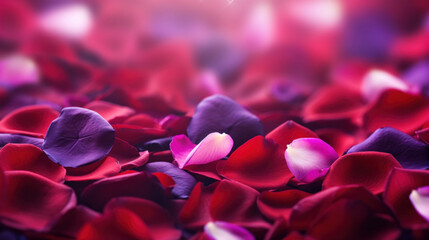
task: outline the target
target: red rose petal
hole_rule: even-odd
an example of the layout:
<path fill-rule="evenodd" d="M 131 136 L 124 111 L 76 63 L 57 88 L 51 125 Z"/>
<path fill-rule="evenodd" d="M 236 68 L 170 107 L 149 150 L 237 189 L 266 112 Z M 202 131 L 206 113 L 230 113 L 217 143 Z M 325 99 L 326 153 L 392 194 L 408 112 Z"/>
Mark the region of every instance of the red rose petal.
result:
<path fill-rule="evenodd" d="M 58 183 L 34 173 L 26 171 L 9 171 L 5 173 L 6 182 L 5 191 L 5 196 L 0 199 L 0 220 L 4 225 L 21 230 L 45 231 L 63 214 L 68 210 L 76 205 L 76 197 L 73 191 L 70 187 Z"/>
<path fill-rule="evenodd" d="M 41 105 L 35 105 L 23 107 L 11 112 L 3 118 L 0 122 L 0 132 L 20 134 L 43 138 L 45 136 L 46 132 L 52 121 L 58 117 L 59 113 L 50 107 Z"/>
<path fill-rule="evenodd" d="M 288 168 L 284 157 L 284 153 L 279 145 L 272 140 L 268 140 L 261 136 L 256 136 L 245 143 L 233 152 L 225 164 L 221 174 L 227 178 L 238 181 L 259 190 L 266 189 L 274 189 L 286 185 L 292 175 Z"/>
<path fill-rule="evenodd" d="M 109 156 L 113 157 L 118 161 L 122 171 L 143 166 L 149 159 L 149 151 L 139 152 L 137 148 L 131 145 L 127 142 L 118 138 L 115 138 L 114 144 L 111 151 L 110 150 Z"/>
<path fill-rule="evenodd" d="M 106 178 L 97 181 L 85 188 L 81 195 L 81 202 L 97 211 L 101 211 L 110 199 L 123 196 L 137 197 L 151 200 L 158 203 L 163 204 L 165 200 L 165 189 L 156 178 L 155 176 L 145 172 L 136 172 L 138 173 L 133 173 Z"/>
<path fill-rule="evenodd" d="M 278 143 L 283 149 L 286 149 L 286 146 L 292 142 L 294 140 L 298 138 L 318 138 L 317 134 L 314 133 L 314 132 L 307 128 L 298 124 L 291 120 L 289 120 L 279 126 L 266 135 L 266 139 L 271 139 Z"/>
<path fill-rule="evenodd" d="M 134 146 L 148 141 L 164 137 L 166 133 L 166 131 L 162 129 L 152 128 L 143 128 L 139 126 L 132 125 L 118 124 L 114 124 L 113 126 L 115 130 L 115 136 L 120 139 L 125 141 Z"/>
<path fill-rule="evenodd" d="M 163 119 L 160 123 L 163 129 L 167 130 L 167 136 L 173 136 L 187 133 L 187 128 L 191 120 L 191 117 L 187 116 L 168 115 L 168 116 Z"/>
<path fill-rule="evenodd" d="M 398 161 L 390 154 L 378 152 L 357 152 L 344 155 L 338 159 L 332 164 L 330 169 L 323 182 L 323 188 L 327 188 L 335 186 L 354 184 L 362 185 L 375 194 L 382 193 L 388 176 L 390 172 L 393 168 L 402 168 Z"/>
<path fill-rule="evenodd" d="M 415 132 L 417 134 L 418 138 L 419 139 L 428 145 L 429 145 L 429 127 L 426 127 L 422 129 Z"/>
<path fill-rule="evenodd" d="M 36 173 L 57 182 L 63 182 L 66 174 L 66 169 L 60 165 L 55 163 L 49 159 L 45 153 L 39 148 L 31 144 L 6 144 L 0 151 L 0 166 L 4 171 L 17 170 L 24 170 Z"/>
<path fill-rule="evenodd" d="M 176 183 L 173 178 L 166 174 L 161 172 L 155 172 L 151 174 L 154 175 L 159 181 L 164 188 L 170 191 L 176 184 Z"/>
<path fill-rule="evenodd" d="M 115 104 L 103 101 L 93 101 L 84 106 L 86 108 L 94 111 L 98 113 L 107 121 L 111 123 L 114 122 L 120 122 L 131 115 L 135 113 L 136 112 L 132 109 L 128 107 Z"/>
<path fill-rule="evenodd" d="M 386 203 L 391 206 L 397 216 L 399 221 L 404 228 L 411 228 L 416 225 L 427 222 L 417 213 L 409 199 L 410 192 L 416 188 L 429 185 L 429 172 L 425 170 L 394 169 L 393 169 L 389 177 L 388 177 L 383 197 Z"/>
<path fill-rule="evenodd" d="M 286 191 L 274 192 L 266 191 L 260 194 L 258 198 L 257 203 L 258 207 L 264 216 L 271 220 L 274 220 L 282 216 L 285 220 L 288 220 L 293 207 L 298 201 L 306 197 L 311 195 L 311 194 L 303 191 L 291 189 Z"/>
<path fill-rule="evenodd" d="M 144 128 L 161 128 L 161 127 L 158 122 L 154 118 L 149 115 L 139 113 L 141 114 L 137 114 L 126 119 L 123 123 L 124 124 L 131 125 L 140 126 Z"/>
<path fill-rule="evenodd" d="M 381 95 L 377 100 L 366 112 L 364 116 L 364 127 L 368 132 L 372 132 L 379 128 L 388 126 L 407 133 L 412 133 L 427 121 L 429 120 L 429 102 L 423 95 L 415 95 L 395 90 L 388 90 L 381 94 Z"/>
<path fill-rule="evenodd" d="M 153 239 L 150 233 L 148 226 L 142 221 L 138 215 L 129 210 L 125 208 L 116 208 L 97 218 L 92 221 L 84 226 L 78 235 L 77 240 L 117 240 L 121 239 L 134 240 L 151 240 Z"/>
<path fill-rule="evenodd" d="M 68 211 L 63 215 L 61 217 L 55 224 L 50 231 L 50 233 L 57 235 L 70 237 L 71 238 L 75 238 L 79 232 L 85 224 L 100 216 L 100 214 L 82 205 L 78 205 Z"/>
<path fill-rule="evenodd" d="M 96 180 L 104 178 L 113 176 L 117 174 L 122 170 L 116 159 L 108 156 L 108 157 L 90 164 L 82 166 L 75 168 L 68 167 L 67 170 L 66 181 L 79 181 Z"/>
<path fill-rule="evenodd" d="M 105 212 L 113 211 L 117 208 L 124 208 L 129 210 L 138 215 L 141 219 L 147 226 L 150 230 L 150 232 L 154 239 L 165 240 L 170 240 L 179 239 L 181 235 L 181 231 L 175 228 L 175 224 L 173 219 L 167 211 L 163 208 L 157 204 L 153 202 L 148 200 L 130 197 L 122 197 L 113 199 L 107 204 L 105 208 Z"/>
<path fill-rule="evenodd" d="M 331 146 L 336 150 L 337 154 L 341 156 L 341 155 L 354 145 L 358 143 L 357 142 L 354 136 L 345 133 L 345 132 L 335 129 L 320 129 L 315 131 L 320 138 Z"/>

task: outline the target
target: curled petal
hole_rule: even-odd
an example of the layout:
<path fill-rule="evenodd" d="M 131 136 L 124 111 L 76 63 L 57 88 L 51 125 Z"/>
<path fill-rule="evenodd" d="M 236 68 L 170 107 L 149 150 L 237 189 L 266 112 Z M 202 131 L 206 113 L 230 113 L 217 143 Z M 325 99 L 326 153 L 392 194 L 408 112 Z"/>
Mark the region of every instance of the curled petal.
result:
<path fill-rule="evenodd" d="M 226 240 L 224 239 L 233 240 L 253 240 L 255 239 L 253 235 L 245 229 L 237 225 L 221 221 L 215 221 L 213 222 L 208 222 L 204 227 L 205 234 L 209 237 L 210 240 Z"/>
<path fill-rule="evenodd" d="M 285 154 L 286 161 L 289 168 L 293 175 L 300 181 L 308 183 L 312 182 L 321 178 L 325 176 L 331 165 L 338 157 L 338 156 L 334 149 L 329 145 L 323 141 L 319 139 L 315 138 L 302 138 L 294 140 L 291 144 L 290 143 L 287 147 Z"/>
<path fill-rule="evenodd" d="M 429 222 L 429 204 L 428 206 L 429 200 L 429 186 L 424 186 L 426 187 L 421 187 L 414 190 L 412 190 L 411 195 L 410 193 L 409 198 L 416 211 L 428 222 Z"/>
<path fill-rule="evenodd" d="M 174 137 L 170 145 L 171 150 L 176 162 L 180 169 L 188 165 L 196 165 L 207 164 L 214 161 L 221 159 L 227 156 L 231 150 L 233 146 L 233 140 L 229 135 L 224 133 L 223 134 L 217 133 L 211 133 L 206 137 L 196 146 L 191 149 L 193 145 L 191 141 L 187 140 L 186 136 L 182 135 L 178 138 Z"/>
<path fill-rule="evenodd" d="M 104 158 L 110 151 L 114 142 L 114 130 L 110 124 L 97 113 L 87 109 L 76 107 L 67 107 L 62 110 L 60 116 L 52 122 L 48 130 L 43 146 L 44 152 L 49 156 L 51 160 L 65 167 L 78 167 Z"/>
<path fill-rule="evenodd" d="M 75 168 L 66 168 L 67 170 L 66 181 L 79 181 L 96 180 L 104 178 L 113 176 L 119 173 L 122 167 L 118 164 L 116 159 L 108 156 L 108 157 L 96 162 Z"/>

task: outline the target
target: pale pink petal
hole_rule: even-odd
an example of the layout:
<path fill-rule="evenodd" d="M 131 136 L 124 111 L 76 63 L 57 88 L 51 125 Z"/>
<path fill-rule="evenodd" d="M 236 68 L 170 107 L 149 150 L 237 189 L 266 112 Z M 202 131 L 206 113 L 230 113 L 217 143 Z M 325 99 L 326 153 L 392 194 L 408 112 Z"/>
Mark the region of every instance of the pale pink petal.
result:
<path fill-rule="evenodd" d="M 204 227 L 205 234 L 212 240 L 253 240 L 255 239 L 253 235 L 245 229 L 237 225 L 221 221 L 216 221 L 214 222 L 208 222 Z"/>
<path fill-rule="evenodd" d="M 308 183 L 315 181 L 325 176 L 331 165 L 338 157 L 337 153 L 330 145 L 318 138 L 300 138 L 294 140 L 291 144 L 287 145 L 287 148 L 285 152 L 285 157 L 288 167 L 297 180 Z"/>
<path fill-rule="evenodd" d="M 422 187 L 415 189 L 417 190 L 413 190 L 409 196 L 409 198 L 416 211 L 428 222 L 429 222 L 429 186 L 424 186 L 426 187 Z"/>
<path fill-rule="evenodd" d="M 233 145 L 233 140 L 229 135 L 225 133 L 221 134 L 216 132 L 208 134 L 196 147 L 185 135 L 181 135 L 174 137 L 170 145 L 171 150 L 176 163 L 178 164 L 179 168 L 183 168 L 187 165 L 191 165 L 206 164 L 223 158 L 227 156 L 231 150 Z"/>
<path fill-rule="evenodd" d="M 363 78 L 361 87 L 362 95 L 368 100 L 372 100 L 377 98 L 380 94 L 386 90 L 391 89 L 395 89 L 400 90 L 406 92 L 411 91 L 411 88 L 404 82 L 400 79 L 393 75 L 385 71 L 375 69 L 368 72 Z"/>

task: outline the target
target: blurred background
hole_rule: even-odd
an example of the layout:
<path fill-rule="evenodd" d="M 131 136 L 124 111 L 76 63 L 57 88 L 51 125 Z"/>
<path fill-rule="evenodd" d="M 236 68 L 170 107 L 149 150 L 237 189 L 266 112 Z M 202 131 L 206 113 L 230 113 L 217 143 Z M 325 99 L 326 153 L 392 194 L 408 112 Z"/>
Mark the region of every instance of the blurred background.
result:
<path fill-rule="evenodd" d="M 191 113 L 197 103 L 207 96 L 218 93 L 229 96 L 260 115 L 281 111 L 285 115 L 298 114 L 308 98 L 324 86 L 337 85 L 360 89 L 363 76 L 373 69 L 380 69 L 410 84 L 418 85 L 420 91 L 429 93 L 429 1 L 423 0 L 179 0 L 0 0 L 0 117 L 18 107 L 33 104 L 48 104 L 58 108 L 66 106 L 82 106 L 93 100 L 103 100 L 133 108 L 160 117 L 171 113 L 180 114 Z"/>

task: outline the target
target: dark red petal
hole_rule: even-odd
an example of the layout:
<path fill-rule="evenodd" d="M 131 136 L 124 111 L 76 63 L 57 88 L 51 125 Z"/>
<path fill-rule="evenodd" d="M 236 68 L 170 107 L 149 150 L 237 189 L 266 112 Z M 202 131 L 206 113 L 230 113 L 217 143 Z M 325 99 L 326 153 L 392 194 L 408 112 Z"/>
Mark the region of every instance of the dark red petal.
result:
<path fill-rule="evenodd" d="M 141 114 L 137 114 L 126 119 L 123 123 L 124 124 L 131 125 L 140 126 L 144 128 L 161 128 L 161 127 L 155 119 L 149 115 L 140 113 Z"/>
<path fill-rule="evenodd" d="M 308 230 L 308 234 L 311 238 L 323 240 L 330 240 L 353 239 L 357 240 L 362 239 L 396 239 L 400 236 L 401 232 L 393 218 L 377 214 L 370 207 L 360 200 L 343 199 L 336 202 L 327 208 L 325 213 L 321 216 L 316 218 Z"/>
<path fill-rule="evenodd" d="M 286 191 L 274 192 L 266 191 L 261 193 L 257 201 L 257 205 L 263 215 L 269 219 L 274 220 L 280 217 L 285 218 L 283 219 L 288 220 L 293 207 L 297 202 L 306 197 L 311 195 L 311 194 L 303 191 L 291 189 Z"/>
<path fill-rule="evenodd" d="M 121 166 L 118 164 L 116 159 L 109 156 L 99 161 L 75 168 L 68 167 L 67 170 L 66 181 L 79 181 L 96 180 L 104 178 L 113 176 L 117 174 L 121 171 Z"/>
<path fill-rule="evenodd" d="M 58 182 L 64 181 L 66 170 L 61 165 L 57 164 L 50 160 L 44 152 L 39 148 L 31 144 L 6 144 L 0 151 L 0 166 L 4 171 L 17 170 L 24 170 L 39 174 L 52 180 Z"/>
<path fill-rule="evenodd" d="M 113 126 L 115 130 L 115 136 L 120 139 L 125 141 L 134 146 L 141 144 L 150 140 L 161 138 L 165 136 L 166 132 L 165 130 L 156 128 L 143 128 L 139 126 L 132 125 L 118 124 L 114 124 Z"/>
<path fill-rule="evenodd" d="M 103 101 L 93 101 L 84 106 L 86 108 L 94 111 L 98 113 L 107 121 L 111 123 L 114 122 L 120 122 L 131 115 L 135 113 L 135 111 L 129 107 L 118 105 L 111 103 Z"/>
<path fill-rule="evenodd" d="M 155 176 L 145 172 L 136 172 L 138 173 L 133 173 L 122 175 L 101 179 L 85 188 L 81 195 L 81 202 L 97 211 L 101 211 L 110 199 L 123 196 L 137 197 L 151 200 L 160 204 L 165 203 L 165 189 L 156 178 Z"/>
<path fill-rule="evenodd" d="M 167 132 L 167 136 L 173 136 L 182 134 L 186 134 L 187 129 L 189 124 L 191 120 L 191 117 L 187 116 L 168 115 L 168 116 L 163 119 L 160 124 L 161 124 L 162 128 L 166 130 Z"/>
<path fill-rule="evenodd" d="M 223 164 L 226 161 L 224 160 L 219 160 L 208 163 L 209 164 L 191 165 L 186 166 L 182 169 L 184 169 L 192 173 L 194 173 L 206 177 L 217 180 L 221 180 L 221 177 L 218 173 L 218 166 L 219 164 Z"/>
<path fill-rule="evenodd" d="M 124 239 L 131 240 L 150 240 L 154 239 L 151 235 L 148 226 L 142 221 L 138 215 L 129 210 L 125 208 L 116 208 L 97 218 L 92 221 L 84 226 L 78 235 L 77 240 L 120 240 Z"/>
<path fill-rule="evenodd" d="M 6 184 L 5 188 L 5 196 L 0 199 L 0 220 L 4 225 L 21 230 L 28 230 L 43 231 L 48 229 L 59 217 L 76 204 L 76 197 L 72 189 L 65 185 L 58 183 L 34 173 L 26 171 L 7 171 L 5 175 Z"/>
<path fill-rule="evenodd" d="M 176 183 L 173 178 L 166 174 L 161 172 L 155 172 L 151 174 L 154 175 L 159 181 L 164 188 L 170 191 L 173 189 L 176 184 Z"/>
<path fill-rule="evenodd" d="M 44 137 L 52 121 L 58 117 L 59 113 L 50 107 L 41 105 L 35 105 L 23 107 L 11 112 L 3 118 L 0 122 L 0 132 L 12 133 L 21 134 L 38 137 Z"/>
<path fill-rule="evenodd" d="M 320 138 L 331 146 L 336 150 L 337 154 L 341 156 L 344 153 L 351 147 L 357 143 L 355 137 L 344 132 L 336 129 L 321 129 L 315 131 Z"/>
<path fill-rule="evenodd" d="M 417 224 L 426 223 L 426 221 L 417 213 L 409 199 L 410 192 L 416 188 L 429 185 L 429 172 L 425 170 L 394 169 L 393 169 L 389 177 L 388 177 L 383 196 L 386 203 L 391 206 L 399 220 L 399 221 L 404 228 L 411 228 Z"/>
<path fill-rule="evenodd" d="M 327 188 L 335 186 L 354 184 L 362 185 L 375 194 L 382 193 L 388 176 L 390 172 L 393 168 L 402 168 L 398 161 L 390 154 L 378 152 L 357 152 L 344 155 L 335 161 L 331 166 L 330 170 L 325 178 L 323 182 L 323 188 Z"/>
<path fill-rule="evenodd" d="M 170 240 L 179 239 L 181 235 L 181 231 L 175 228 L 175 223 L 173 219 L 167 211 L 163 208 L 157 204 L 153 202 L 148 200 L 130 197 L 122 197 L 118 198 L 114 198 L 106 205 L 105 210 L 107 213 L 117 208 L 124 208 L 129 210 L 138 215 L 141 219 L 147 226 L 150 230 L 150 232 L 154 239 L 166 240 Z"/>
<path fill-rule="evenodd" d="M 259 192 L 243 184 L 226 180 L 221 180 L 213 193 L 210 203 L 210 214 L 213 220 L 227 222 L 258 231 L 265 232 L 270 226 L 263 218 L 257 207 L 256 202 Z"/>
<path fill-rule="evenodd" d="M 326 119 L 338 119 L 349 118 L 357 120 L 362 116 L 365 105 L 365 102 L 359 92 L 355 90 L 344 86 L 335 85 L 331 86 L 328 86 L 320 90 L 307 101 L 303 110 L 303 116 L 306 121 L 310 121 Z"/>
<path fill-rule="evenodd" d="M 137 148 L 131 145 L 127 142 L 118 138 L 115 138 L 114 144 L 111 151 L 110 150 L 109 156 L 111 156 L 115 158 L 119 163 L 121 167 L 122 171 L 142 166 L 149 160 L 149 154 L 147 151 L 141 152 L 139 152 Z"/>
<path fill-rule="evenodd" d="M 297 230 L 304 230 L 309 228 L 316 217 L 321 216 L 325 213 L 329 206 L 340 200 L 345 199 L 357 200 L 362 202 L 369 206 L 372 210 L 381 214 L 390 214 L 390 211 L 386 205 L 381 202 L 378 198 L 365 188 L 357 185 L 347 185 L 349 186 L 333 187 L 325 190 L 302 199 L 294 206 L 290 218 L 290 224 L 292 229 Z"/>
<path fill-rule="evenodd" d="M 294 140 L 298 138 L 318 138 L 317 134 L 314 133 L 314 132 L 307 128 L 298 124 L 291 120 L 289 120 L 279 126 L 266 135 L 266 139 L 271 139 L 278 143 L 283 149 L 286 149 L 286 146 L 292 142 Z"/>
<path fill-rule="evenodd" d="M 257 136 L 249 140 L 233 152 L 225 164 L 221 174 L 227 178 L 238 181 L 252 187 L 260 190 L 265 189 L 274 189 L 286 185 L 292 175 L 287 166 L 282 148 L 272 140 L 268 140 L 261 136 Z"/>
<path fill-rule="evenodd" d="M 68 211 L 63 215 L 61 217 L 54 225 L 50 231 L 50 233 L 57 235 L 70 237 L 71 238 L 75 238 L 83 226 L 97 217 L 101 215 L 100 214 L 82 205 L 78 205 Z"/>
<path fill-rule="evenodd" d="M 422 129 L 415 132 L 420 140 L 427 144 L 428 146 L 429 144 L 429 127 L 426 127 Z"/>
<path fill-rule="evenodd" d="M 211 217 L 209 211 L 209 205 L 211 197 L 215 189 L 218 184 L 218 182 L 212 184 L 208 186 L 205 186 L 200 182 L 195 185 L 195 186 L 191 193 L 189 198 L 179 214 L 179 222 L 186 228 L 195 230 L 202 229 L 207 222 L 211 220 Z"/>
<path fill-rule="evenodd" d="M 429 120 L 429 102 L 423 95 L 415 95 L 397 90 L 388 90 L 381 94 L 381 95 L 374 104 L 367 111 L 364 116 L 364 127 L 368 132 L 372 132 L 379 128 L 388 126 L 407 133 L 412 133 L 427 121 Z"/>

